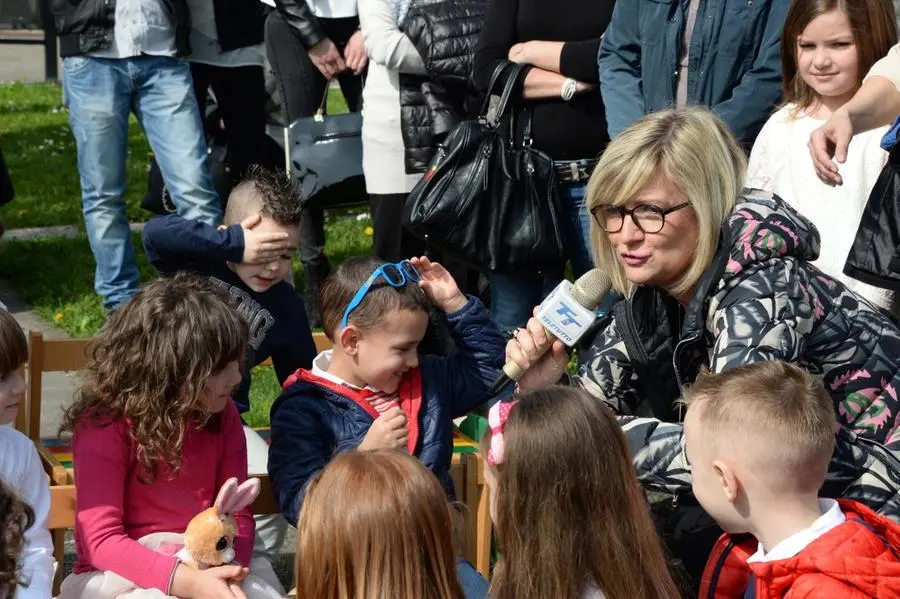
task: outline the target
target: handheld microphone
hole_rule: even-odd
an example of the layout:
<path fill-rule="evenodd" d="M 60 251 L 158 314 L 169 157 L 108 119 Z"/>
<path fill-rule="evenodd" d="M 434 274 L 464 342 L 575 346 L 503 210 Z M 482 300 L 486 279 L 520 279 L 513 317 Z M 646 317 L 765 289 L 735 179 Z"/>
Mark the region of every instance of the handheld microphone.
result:
<path fill-rule="evenodd" d="M 611 280 L 602 270 L 594 268 L 572 283 L 564 279 L 540 304 L 537 317 L 551 338 L 558 339 L 571 348 L 590 327 L 596 318 L 597 309 L 611 289 L 612 285 Z M 492 384 L 492 393 L 497 394 L 512 382 L 521 379 L 525 372 L 515 362 L 509 361 L 503 366 L 503 372 Z M 542 351 L 541 355 L 550 349 L 553 339 Z"/>

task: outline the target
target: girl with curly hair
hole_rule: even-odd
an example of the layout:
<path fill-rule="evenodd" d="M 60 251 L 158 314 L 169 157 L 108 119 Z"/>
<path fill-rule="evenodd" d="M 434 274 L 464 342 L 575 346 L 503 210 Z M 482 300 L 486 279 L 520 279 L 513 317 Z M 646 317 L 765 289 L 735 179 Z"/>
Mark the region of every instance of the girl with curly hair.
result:
<path fill-rule="evenodd" d="M 238 584 L 248 575 L 254 536 L 254 521 L 249 507 L 234 514 L 238 523 L 234 564 L 202 570 L 192 569 L 164 551 L 158 551 L 146 540 L 156 533 L 183 533 L 192 517 L 212 504 L 220 487 L 232 476 L 242 483 L 247 477 L 247 450 L 240 417 L 230 395 L 241 379 L 241 367 L 248 341 L 247 325 L 221 293 L 206 279 L 182 275 L 152 282 L 111 315 L 105 334 L 92 346 L 81 392 L 66 414 L 61 430 L 74 432 L 73 455 L 78 496 L 75 531 L 77 559 L 71 576 L 63 582 L 60 599 L 113 596 L 124 588 L 133 589 L 128 596 L 234 599 L 243 597 Z"/>
<path fill-rule="evenodd" d="M 31 581 L 25 579 L 21 567 L 21 556 L 26 544 L 25 532 L 33 527 L 35 519 L 34 510 L 0 480 L 0 597 L 9 597 L 16 596 L 17 587 L 26 592 L 31 586 Z"/>
<path fill-rule="evenodd" d="M 25 385 L 20 370 L 28 355 L 27 340 L 16 319 L 4 309 L 0 309 L 0 598 L 13 597 L 17 599 L 45 599 L 50 596 L 55 565 L 52 542 L 46 523 L 50 506 L 49 486 L 35 446 L 30 439 L 10 426 L 15 420 L 19 405 L 25 393 Z"/>

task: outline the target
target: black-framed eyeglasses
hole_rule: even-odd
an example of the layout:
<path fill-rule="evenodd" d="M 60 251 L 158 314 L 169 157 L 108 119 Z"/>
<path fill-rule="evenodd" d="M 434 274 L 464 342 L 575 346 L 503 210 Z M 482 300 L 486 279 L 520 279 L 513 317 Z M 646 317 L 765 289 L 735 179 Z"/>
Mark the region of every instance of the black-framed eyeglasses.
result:
<path fill-rule="evenodd" d="M 592 209 L 591 213 L 598 225 L 605 231 L 609 233 L 617 233 L 623 228 L 624 220 L 626 215 L 630 216 L 634 224 L 645 233 L 652 234 L 661 231 L 665 223 L 665 216 L 691 205 L 688 201 L 667 209 L 663 209 L 652 205 L 639 205 L 630 210 L 620 206 L 598 206 Z"/>

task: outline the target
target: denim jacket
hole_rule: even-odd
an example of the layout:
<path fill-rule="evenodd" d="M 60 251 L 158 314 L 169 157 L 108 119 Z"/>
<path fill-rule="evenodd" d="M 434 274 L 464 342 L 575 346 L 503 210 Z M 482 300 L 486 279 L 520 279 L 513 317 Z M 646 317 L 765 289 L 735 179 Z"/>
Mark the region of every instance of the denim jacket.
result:
<path fill-rule="evenodd" d="M 688 103 L 709 106 L 728 126 L 748 149 L 782 97 L 782 81 L 780 61 L 780 37 L 791 0 L 700 0 L 689 56 L 688 85 Z M 602 97 L 605 104 L 609 135 L 612 139 L 644 115 L 666 108 L 674 104 L 685 23 L 690 0 L 618 0 L 598 54 L 598 62 Z"/>

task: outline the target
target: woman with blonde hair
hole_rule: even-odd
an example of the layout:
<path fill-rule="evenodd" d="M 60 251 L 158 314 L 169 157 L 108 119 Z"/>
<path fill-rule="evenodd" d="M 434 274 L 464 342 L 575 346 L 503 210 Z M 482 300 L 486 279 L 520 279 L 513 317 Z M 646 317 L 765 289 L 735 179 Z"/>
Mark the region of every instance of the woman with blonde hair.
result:
<path fill-rule="evenodd" d="M 453 548 L 451 507 L 437 478 L 413 457 L 397 450 L 349 451 L 333 459 L 317 479 L 310 483 L 299 517 L 297 548 L 297 598 L 323 599 L 459 599 L 484 596 L 484 590 L 467 581 L 465 594 L 457 577 L 455 553 Z"/>
<path fill-rule="evenodd" d="M 900 404 L 896 390 L 900 385 L 900 332 L 894 323 L 844 286 L 809 264 L 819 253 L 818 231 L 804 218 L 774 194 L 744 188 L 746 157 L 725 125 L 705 108 L 687 108 L 650 114 L 631 126 L 609 145 L 588 183 L 588 195 L 595 260 L 626 298 L 613 308 L 610 318 L 581 352 L 575 382 L 607 405 L 622 418 L 639 477 L 646 488 L 661 492 L 676 513 L 668 523 L 677 529 L 667 531 L 673 553 L 684 561 L 689 573 L 699 573 L 716 530 L 700 525 L 697 514 L 682 518 L 690 498 L 690 468 L 684 457 L 680 423 L 683 411 L 678 400 L 684 385 L 691 383 L 704 368 L 716 373 L 749 363 L 778 360 L 800 364 L 821 379 L 831 395 L 838 423 L 837 450 L 822 494 L 854 498 L 893 517 L 900 517 L 897 460 L 891 453 L 900 450 Z M 519 382 L 520 389 L 532 389 L 560 380 L 568 359 L 560 341 L 542 356 L 551 341 L 535 318 L 507 345 L 507 357 L 529 371 Z M 708 532 L 701 542 L 698 531 Z"/>

